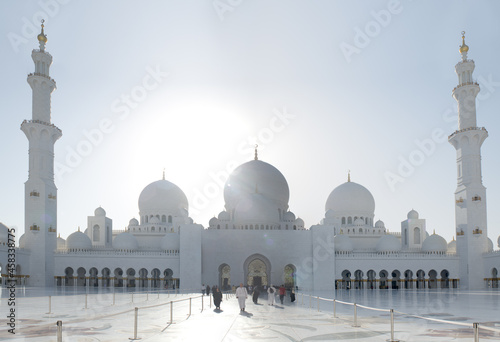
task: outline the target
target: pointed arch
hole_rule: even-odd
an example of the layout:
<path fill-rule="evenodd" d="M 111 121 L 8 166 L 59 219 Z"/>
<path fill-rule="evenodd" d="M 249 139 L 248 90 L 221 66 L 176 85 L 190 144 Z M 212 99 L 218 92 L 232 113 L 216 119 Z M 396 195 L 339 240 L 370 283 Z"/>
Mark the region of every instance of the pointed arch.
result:
<path fill-rule="evenodd" d="M 244 265 L 244 280 L 247 284 L 246 285 L 253 285 L 253 280 L 258 283 L 260 280 L 261 284 L 259 285 L 272 285 L 271 272 L 271 264 L 268 258 L 261 254 L 257 253 L 250 256 L 245 260 Z M 250 270 L 251 263 L 255 267 Z M 252 280 L 252 284 L 247 283 Z M 256 272 L 259 271 L 259 273 Z"/>

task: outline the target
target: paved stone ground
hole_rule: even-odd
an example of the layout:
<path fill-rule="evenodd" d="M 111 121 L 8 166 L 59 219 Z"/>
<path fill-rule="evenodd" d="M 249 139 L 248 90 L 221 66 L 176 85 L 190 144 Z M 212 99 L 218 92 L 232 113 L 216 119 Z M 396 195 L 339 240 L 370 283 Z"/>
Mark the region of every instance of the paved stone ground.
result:
<path fill-rule="evenodd" d="M 138 336 L 143 341 L 225 341 L 387 341 L 390 337 L 390 313 L 357 308 L 359 327 L 353 327 L 353 306 L 337 304 L 337 317 L 333 318 L 333 302 L 320 300 L 320 312 L 316 297 L 298 295 L 296 303 L 291 303 L 288 297 L 284 304 L 267 305 L 265 298 L 261 298 L 256 306 L 249 298 L 245 312 L 240 312 L 237 300 L 232 296 L 224 298 L 220 311 L 209 305 L 209 297 L 204 296 L 202 312 L 201 294 L 176 295 L 164 293 L 116 293 L 113 306 L 113 293 L 88 294 L 85 310 L 85 294 L 67 293 L 63 296 L 52 296 L 50 314 L 47 294 L 20 296 L 17 300 L 16 335 L 8 334 L 6 324 L 0 328 L 0 340 L 17 341 L 56 341 L 56 321 L 61 320 L 63 324 L 63 341 L 80 342 L 105 341 L 127 341 L 134 336 L 134 308 L 138 307 Z M 465 327 L 425 320 L 405 315 L 395 315 L 395 338 L 402 341 L 473 341 L 472 329 Z M 454 305 L 429 306 L 431 312 L 413 311 L 410 303 L 404 303 L 405 311 L 431 318 L 457 322 L 473 322 L 475 313 L 489 311 L 490 320 L 488 326 L 500 329 L 500 310 L 497 303 L 491 301 L 491 294 L 487 294 L 482 304 L 480 295 L 476 295 L 477 308 L 458 303 Z M 384 307 L 383 303 L 398 304 L 394 297 L 389 301 L 382 294 L 364 296 L 371 302 L 375 296 L 380 307 Z M 481 341 L 500 341 L 500 333 L 481 330 Z M 5 298 L 0 299 L 0 317 L 6 317 L 8 307 Z M 170 301 L 174 301 L 172 323 L 170 323 Z M 191 297 L 191 315 L 189 315 L 189 297 Z M 352 294 L 337 294 L 338 298 Z M 366 305 L 372 304 L 362 302 L 360 297 L 355 299 Z M 484 307 L 492 302 L 490 309 Z M 461 300 L 465 295 L 456 296 Z"/>

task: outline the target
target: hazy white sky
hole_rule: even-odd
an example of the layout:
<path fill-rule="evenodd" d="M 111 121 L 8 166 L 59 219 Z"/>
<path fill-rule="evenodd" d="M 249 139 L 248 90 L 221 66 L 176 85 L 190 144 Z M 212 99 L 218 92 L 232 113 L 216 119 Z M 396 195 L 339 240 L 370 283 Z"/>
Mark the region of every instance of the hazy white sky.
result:
<path fill-rule="evenodd" d="M 117 229 L 123 229 L 132 217 L 138 217 L 137 197 L 146 185 L 161 178 L 164 167 L 167 179 L 182 188 L 190 201 L 190 217 L 204 225 L 223 209 L 222 183 L 229 169 L 253 158 L 253 144 L 259 144 L 259 158 L 277 167 L 287 179 L 290 189 L 290 209 L 309 226 L 322 220 L 326 199 L 333 189 L 347 180 L 348 169 L 352 180 L 370 189 L 376 201 L 376 219 L 382 219 L 390 231 L 400 231 L 400 223 L 413 207 L 426 220 L 429 233 L 434 230 L 450 241 L 455 232 L 454 197 L 456 182 L 456 154 L 446 137 L 457 129 L 456 104 L 450 93 L 458 81 L 453 67 L 459 60 L 460 32 L 465 29 L 470 58 L 476 61 L 475 77 L 482 87 L 478 102 L 478 125 L 486 127 L 490 135 L 483 145 L 483 179 L 488 195 L 488 235 L 495 243 L 500 232 L 500 220 L 495 214 L 500 204 L 498 148 L 500 144 L 500 67 L 497 54 L 500 37 L 500 3 L 490 1 L 301 1 L 282 0 L 110 1 L 43 0 L 39 1 L 3 1 L 0 5 L 1 68 L 3 101 L 1 146 L 2 168 L 0 222 L 24 229 L 24 185 L 28 171 L 27 140 L 19 128 L 22 121 L 31 118 L 31 91 L 25 76 L 35 70 L 30 55 L 37 44 L 40 17 L 46 18 L 47 50 L 55 58 L 50 71 L 58 86 L 52 97 L 52 122 L 64 131 L 56 146 L 58 201 L 58 230 L 64 239 L 79 226 L 86 229 L 87 217 L 101 204 Z M 388 172 L 401 177 L 392 187 L 387 179 Z"/>

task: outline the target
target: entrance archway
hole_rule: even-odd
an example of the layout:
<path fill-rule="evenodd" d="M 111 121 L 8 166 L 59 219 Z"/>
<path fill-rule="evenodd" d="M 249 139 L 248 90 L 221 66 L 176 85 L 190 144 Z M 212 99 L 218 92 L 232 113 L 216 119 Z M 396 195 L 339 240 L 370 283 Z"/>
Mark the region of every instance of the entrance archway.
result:
<path fill-rule="evenodd" d="M 244 268 L 246 285 L 257 286 L 267 286 L 271 284 L 270 274 L 271 270 L 271 265 L 268 259 L 264 256 L 260 254 L 255 254 L 249 257 L 248 257 L 244 264 Z"/>
<path fill-rule="evenodd" d="M 223 264 L 219 266 L 219 287 L 224 291 L 228 291 L 231 287 L 231 280 L 230 273 L 231 269 L 229 265 L 225 264 Z"/>
<path fill-rule="evenodd" d="M 284 267 L 284 279 L 285 287 L 288 289 L 294 288 L 296 285 L 296 268 L 294 265 L 290 264 Z"/>

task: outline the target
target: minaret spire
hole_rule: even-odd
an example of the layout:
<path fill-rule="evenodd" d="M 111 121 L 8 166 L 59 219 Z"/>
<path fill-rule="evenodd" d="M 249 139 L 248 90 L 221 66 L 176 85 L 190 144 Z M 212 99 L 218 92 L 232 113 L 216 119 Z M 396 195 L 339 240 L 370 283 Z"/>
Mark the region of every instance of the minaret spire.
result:
<path fill-rule="evenodd" d="M 258 144 L 255 144 L 255 153 L 254 160 L 258 160 L 258 154 L 257 147 L 258 149 Z"/>
<path fill-rule="evenodd" d="M 461 287 L 468 289 L 480 289 L 484 287 L 483 280 L 485 275 L 483 267 L 483 253 L 487 252 L 487 225 L 486 202 L 486 189 L 482 183 L 481 160 L 481 147 L 488 134 L 484 127 L 477 127 L 476 118 L 476 97 L 480 90 L 478 83 L 473 80 L 472 76 L 475 66 L 474 61 L 466 58 L 469 48 L 465 43 L 465 32 L 462 32 L 462 44 L 459 49 L 462 59 L 455 67 L 458 78 L 458 85 L 454 88 L 452 93 L 458 104 L 458 130 L 449 136 L 448 140 L 455 148 L 457 152 L 457 187 L 455 193 L 455 213 L 457 244 L 457 252 L 460 257 L 459 275 Z"/>
<path fill-rule="evenodd" d="M 40 51 L 43 52 L 44 52 L 45 48 L 45 45 L 47 41 L 47 37 L 44 32 L 44 24 L 45 20 L 43 18 L 41 21 L 41 33 L 37 36 L 39 43 Z"/>
<path fill-rule="evenodd" d="M 348 182 L 351 182 L 350 175 L 350 170 L 348 170 Z"/>

